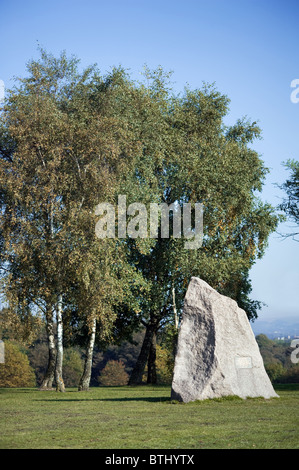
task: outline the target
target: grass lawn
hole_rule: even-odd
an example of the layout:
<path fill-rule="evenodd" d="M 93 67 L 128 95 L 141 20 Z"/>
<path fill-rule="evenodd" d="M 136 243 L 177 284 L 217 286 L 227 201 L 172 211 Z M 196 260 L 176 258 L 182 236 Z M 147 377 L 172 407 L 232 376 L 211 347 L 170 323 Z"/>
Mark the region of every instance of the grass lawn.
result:
<path fill-rule="evenodd" d="M 260 398 L 243 400 L 235 397 L 184 404 L 170 401 L 170 387 L 162 386 L 118 387 L 106 387 L 93 388 L 88 392 L 78 392 L 74 389 L 68 389 L 64 394 L 53 391 L 39 391 L 35 389 L 0 389 L 0 449 L 56 449 L 60 448 L 87 449 L 91 448 L 104 449 L 222 449 L 232 448 L 247 449 L 292 449 L 299 448 L 299 384 L 275 387 L 280 397 L 269 400 Z"/>

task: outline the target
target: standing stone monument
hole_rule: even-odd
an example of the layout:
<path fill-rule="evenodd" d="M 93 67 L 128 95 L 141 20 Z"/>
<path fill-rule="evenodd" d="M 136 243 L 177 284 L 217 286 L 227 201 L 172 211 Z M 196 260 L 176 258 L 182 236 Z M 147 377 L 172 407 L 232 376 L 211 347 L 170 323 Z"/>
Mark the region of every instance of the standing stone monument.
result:
<path fill-rule="evenodd" d="M 244 398 L 261 396 L 265 398 L 278 397 L 273 388 L 265 369 L 259 349 L 245 311 L 240 308 L 234 300 L 220 294 L 204 281 L 192 276 L 185 298 L 182 320 L 179 334 L 172 386 L 171 398 L 177 400 L 185 402 L 234 395 Z"/>

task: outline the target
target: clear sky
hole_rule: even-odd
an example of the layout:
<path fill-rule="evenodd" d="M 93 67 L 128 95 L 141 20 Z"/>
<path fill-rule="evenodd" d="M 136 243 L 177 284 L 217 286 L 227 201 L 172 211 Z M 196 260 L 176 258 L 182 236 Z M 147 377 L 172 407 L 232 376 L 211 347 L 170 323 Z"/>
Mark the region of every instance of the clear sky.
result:
<path fill-rule="evenodd" d="M 25 75 L 25 63 L 30 59 L 38 57 L 37 42 L 48 51 L 58 55 L 63 50 L 80 58 L 83 66 L 97 63 L 104 74 L 113 66 L 121 64 L 130 71 L 132 78 L 138 79 L 145 63 L 151 68 L 161 65 L 165 70 L 172 70 L 175 90 L 181 91 L 187 83 L 193 88 L 200 87 L 203 81 L 216 83 L 217 88 L 231 99 L 228 124 L 245 115 L 258 122 L 263 131 L 263 140 L 253 144 L 270 170 L 261 197 L 276 206 L 284 194 L 274 185 L 283 183 L 288 174 L 281 164 L 289 158 L 299 159 L 299 105 L 291 102 L 291 81 L 299 78 L 299 0 L 150 0 L 105 0 L 51 0 L 0 0 L 0 78 L 8 89 L 13 85 L 12 77 Z M 251 273 L 253 287 L 252 298 L 265 302 L 269 306 L 263 308 L 259 316 L 261 320 L 281 316 L 299 317 L 299 244 L 290 239 L 282 241 L 277 234 L 272 234 L 265 257 L 256 263 Z M 278 230 L 285 231 L 288 227 L 284 224 Z"/>

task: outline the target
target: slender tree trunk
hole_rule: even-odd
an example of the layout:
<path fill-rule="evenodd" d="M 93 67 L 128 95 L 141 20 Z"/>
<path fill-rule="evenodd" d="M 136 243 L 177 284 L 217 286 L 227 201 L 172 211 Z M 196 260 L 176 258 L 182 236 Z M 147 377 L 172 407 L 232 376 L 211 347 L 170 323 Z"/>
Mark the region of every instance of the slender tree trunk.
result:
<path fill-rule="evenodd" d="M 65 392 L 65 387 L 62 375 L 63 357 L 63 334 L 62 311 L 62 295 L 59 295 L 56 313 L 57 323 L 57 351 L 56 364 L 55 373 L 56 387 L 56 391 Z"/>
<path fill-rule="evenodd" d="M 174 359 L 176 357 L 177 349 L 177 344 L 179 325 L 179 319 L 176 306 L 175 292 L 175 288 L 173 284 L 172 291 L 173 304 L 174 322 L 176 334 L 173 337 L 173 355 Z"/>
<path fill-rule="evenodd" d="M 57 355 L 57 351 L 55 343 L 54 325 L 53 304 L 49 299 L 46 306 L 46 328 L 48 343 L 49 356 L 48 361 L 48 365 L 47 370 L 41 385 L 40 390 L 52 389 L 53 382 L 55 378 L 55 374 Z M 47 235 L 47 243 L 50 243 L 50 241 L 53 237 L 54 230 L 53 227 L 53 203 L 51 203 L 50 213 L 45 212 L 45 219 L 46 227 L 48 227 Z M 43 160 L 43 164 L 45 167 L 45 163 Z"/>
<path fill-rule="evenodd" d="M 173 285 L 172 290 L 173 307 L 174 316 L 175 328 L 178 329 L 179 322 L 178 317 L 176 305 L 175 294 L 175 288 Z"/>
<path fill-rule="evenodd" d="M 94 346 L 95 341 L 96 329 L 96 318 L 93 319 L 92 327 L 90 335 L 86 353 L 86 357 L 84 366 L 84 370 L 79 383 L 78 390 L 81 391 L 88 391 L 90 383 L 92 367 L 92 363 Z"/>
<path fill-rule="evenodd" d="M 145 337 L 144 338 L 140 353 L 134 368 L 131 374 L 129 381 L 129 385 L 140 384 L 142 383 L 142 379 L 145 367 L 148 360 L 150 350 L 154 333 L 155 332 L 156 326 L 151 323 L 149 323 L 146 327 Z"/>
<path fill-rule="evenodd" d="M 40 386 L 40 390 L 44 390 L 51 389 L 54 379 L 55 374 L 56 356 L 55 338 L 54 333 L 54 321 L 53 317 L 52 306 L 47 308 L 46 315 L 46 328 L 48 343 L 49 357 L 48 362 L 48 366 L 43 380 Z"/>
<path fill-rule="evenodd" d="M 152 341 L 150 347 L 148 361 L 148 368 L 147 383 L 150 384 L 155 384 L 157 383 L 156 362 L 156 346 L 157 332 L 155 331 L 153 332 Z"/>

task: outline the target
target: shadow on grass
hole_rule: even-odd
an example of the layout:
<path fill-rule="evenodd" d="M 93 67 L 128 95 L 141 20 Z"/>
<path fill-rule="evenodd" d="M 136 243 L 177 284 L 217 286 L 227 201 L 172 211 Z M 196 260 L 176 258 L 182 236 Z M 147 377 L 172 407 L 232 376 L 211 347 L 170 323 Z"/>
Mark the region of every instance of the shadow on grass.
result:
<path fill-rule="evenodd" d="M 52 398 L 38 399 L 34 401 L 47 401 L 47 402 L 51 401 L 72 402 L 79 402 L 85 401 L 87 402 L 94 401 L 105 402 L 103 401 L 121 402 L 142 401 L 154 403 L 155 402 L 169 402 L 171 401 L 169 397 L 137 397 L 109 398 L 79 398 L 81 397 L 75 398 L 60 398 L 56 397 L 58 398 Z"/>

